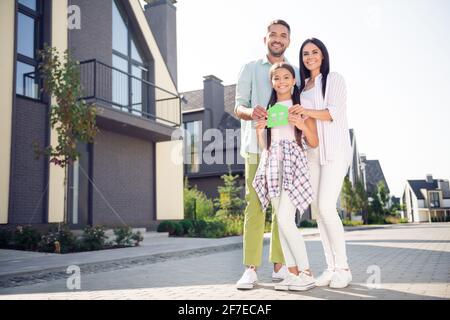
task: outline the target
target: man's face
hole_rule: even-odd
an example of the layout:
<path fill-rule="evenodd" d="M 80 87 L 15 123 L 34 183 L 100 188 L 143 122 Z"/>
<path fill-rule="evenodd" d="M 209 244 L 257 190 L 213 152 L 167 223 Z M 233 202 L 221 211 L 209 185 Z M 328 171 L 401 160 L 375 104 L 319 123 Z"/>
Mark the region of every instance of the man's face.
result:
<path fill-rule="evenodd" d="M 267 34 L 264 39 L 266 45 L 270 54 L 275 57 L 281 57 L 290 44 L 290 39 L 289 30 L 283 25 L 279 24 L 275 24 L 270 26 Z"/>

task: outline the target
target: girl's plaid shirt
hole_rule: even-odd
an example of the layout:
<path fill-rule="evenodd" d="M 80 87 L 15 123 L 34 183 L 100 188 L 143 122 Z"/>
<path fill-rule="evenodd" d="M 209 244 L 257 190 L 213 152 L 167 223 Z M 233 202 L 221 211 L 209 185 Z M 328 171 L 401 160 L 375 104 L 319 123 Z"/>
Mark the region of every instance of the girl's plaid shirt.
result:
<path fill-rule="evenodd" d="M 279 176 L 278 167 L 280 161 L 278 155 L 281 150 L 282 159 L 282 186 L 283 190 L 287 191 L 290 199 L 296 208 L 302 213 L 306 210 L 313 199 L 313 194 L 306 152 L 307 146 L 302 138 L 303 150 L 295 141 L 283 140 L 272 143 L 270 148 L 262 152 L 260 162 L 253 182 L 253 186 L 265 211 L 271 199 L 280 196 Z"/>

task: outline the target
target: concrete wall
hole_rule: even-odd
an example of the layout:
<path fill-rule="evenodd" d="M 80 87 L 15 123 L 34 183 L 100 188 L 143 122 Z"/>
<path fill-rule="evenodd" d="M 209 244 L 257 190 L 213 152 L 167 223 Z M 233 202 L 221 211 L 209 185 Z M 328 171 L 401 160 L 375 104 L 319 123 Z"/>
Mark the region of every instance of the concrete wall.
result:
<path fill-rule="evenodd" d="M 0 3 L 0 30 L 2 42 L 0 48 L 0 69 L 2 74 L 0 78 L 0 170 L 0 224 L 4 224 L 8 223 L 9 191 L 10 177 L 11 143 L 12 121 L 13 99 L 13 93 L 14 49 L 15 0 L 2 0 Z"/>
<path fill-rule="evenodd" d="M 157 220 L 180 219 L 184 219 L 183 182 L 183 142 L 180 140 L 157 143 L 156 146 L 156 171 L 157 205 L 156 214 Z"/>
<path fill-rule="evenodd" d="M 154 160 L 154 144 L 148 141 L 143 140 L 104 130 L 102 128 L 96 137 L 93 149 L 93 178 L 97 188 L 93 188 L 93 225 L 101 224 L 111 226 L 118 226 L 122 225 L 121 219 L 127 224 L 134 227 L 148 227 L 154 219 L 154 208 L 155 204 L 154 193 L 155 189 Z M 122 218 L 117 217 L 116 213 Z"/>
<path fill-rule="evenodd" d="M 50 164 L 49 181 L 49 197 L 48 218 L 48 222 L 60 222 L 64 220 L 64 194 L 65 196 L 64 178 L 65 174 L 64 169 Z M 56 1 L 52 1 L 52 18 L 51 28 L 52 46 L 58 48 L 56 49 L 61 53 L 68 49 L 68 27 L 67 16 L 68 0 L 58 0 Z M 57 131 L 51 130 L 50 141 L 54 147 L 57 143 Z M 53 98 L 52 104 L 56 104 L 56 102 Z"/>

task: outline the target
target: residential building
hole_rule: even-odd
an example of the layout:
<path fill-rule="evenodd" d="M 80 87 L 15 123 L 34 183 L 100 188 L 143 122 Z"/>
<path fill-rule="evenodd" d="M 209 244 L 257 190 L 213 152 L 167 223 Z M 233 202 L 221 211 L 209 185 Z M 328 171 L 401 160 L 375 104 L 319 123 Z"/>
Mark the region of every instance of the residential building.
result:
<path fill-rule="evenodd" d="M 181 126 L 180 100 L 176 85 L 176 56 L 166 46 L 177 42 L 174 32 L 176 8 L 173 1 L 152 1 L 143 9 L 139 0 L 1 0 L 0 5 L 0 20 L 2 44 L 0 51 L 1 80 L 0 91 L 1 106 L 0 111 L 0 223 L 4 225 L 30 224 L 37 225 L 65 222 L 75 229 L 90 225 L 146 227 L 154 228 L 161 219 L 183 219 L 183 166 L 172 159 L 173 151 L 181 142 L 171 140 L 171 134 Z M 39 63 L 38 51 L 45 43 L 57 48 L 60 54 L 69 49 L 72 57 L 80 62 L 81 83 L 85 93 L 83 99 L 96 105 L 98 133 L 93 144 L 78 144 L 81 158 L 70 167 L 66 185 L 64 170 L 48 163 L 48 158 L 42 157 L 36 161 L 32 143 L 37 142 L 40 146 L 55 145 L 58 137 L 56 131 L 51 129 L 49 121 L 49 106 L 57 102 L 40 91 L 42 86 L 37 67 Z M 69 28 L 69 19 L 79 19 L 79 28 Z M 155 15 L 166 24 L 151 23 Z"/>
<path fill-rule="evenodd" d="M 450 217 L 450 195 L 449 180 L 439 179 L 434 179 L 431 174 L 426 176 L 426 180 L 407 180 L 401 201 L 405 208 L 404 217 L 408 219 L 409 222 L 430 222 L 434 220 L 437 221 L 448 221 L 447 218 Z"/>
<path fill-rule="evenodd" d="M 240 121 L 234 113 L 235 99 L 235 85 L 223 86 L 222 80 L 213 75 L 204 76 L 204 86 L 202 90 L 191 91 L 182 93 L 182 102 L 183 124 L 187 134 L 185 141 L 185 174 L 190 185 L 205 193 L 210 198 L 219 198 L 218 187 L 223 185 L 222 175 L 227 174 L 230 167 L 232 174 L 239 175 L 238 183 L 242 188 L 242 198 L 245 192 L 244 167 L 244 159 L 239 155 L 240 137 Z M 207 158 L 212 155 L 211 159 Z"/>

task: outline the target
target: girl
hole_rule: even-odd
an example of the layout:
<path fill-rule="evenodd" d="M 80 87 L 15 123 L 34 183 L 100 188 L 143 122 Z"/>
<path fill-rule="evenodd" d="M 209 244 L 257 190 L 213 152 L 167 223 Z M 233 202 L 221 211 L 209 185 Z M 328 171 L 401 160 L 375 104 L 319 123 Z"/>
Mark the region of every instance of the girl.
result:
<path fill-rule="evenodd" d="M 315 281 L 309 269 L 309 263 L 304 240 L 295 223 L 296 208 L 303 213 L 312 201 L 312 190 L 309 178 L 309 171 L 307 163 L 306 144 L 315 148 L 318 144 L 315 120 L 311 118 L 304 121 L 301 116 L 288 112 L 288 125 L 270 128 L 266 130 L 267 119 L 257 120 L 256 125 L 259 145 L 263 150 L 253 185 L 265 210 L 270 200 L 278 222 L 280 240 L 289 274 L 284 280 L 274 286 L 276 290 L 289 290 L 302 291 L 307 290 L 315 286 Z M 270 76 L 273 88 L 271 98 L 267 108 L 268 110 L 277 103 L 285 105 L 291 108 L 299 103 L 299 89 L 296 84 L 295 73 L 292 66 L 284 62 L 274 64 L 270 70 Z M 267 140 L 265 136 L 267 132 Z"/>
<path fill-rule="evenodd" d="M 317 120 L 317 128 L 319 139 L 319 147 L 307 150 L 308 159 L 315 198 L 311 206 L 313 215 L 317 214 L 316 218 L 323 246 L 328 267 L 316 280 L 316 286 L 329 286 L 333 288 L 344 288 L 351 282 L 352 277 L 347 260 L 343 226 L 336 209 L 336 205 L 344 178 L 350 165 L 351 157 L 351 149 L 349 132 L 346 113 L 346 88 L 344 78 L 337 73 L 330 73 L 329 55 L 325 46 L 319 39 L 311 38 L 303 43 L 300 50 L 300 72 L 301 76 L 300 95 L 301 104 L 293 107 L 292 113 L 305 116 Z"/>

